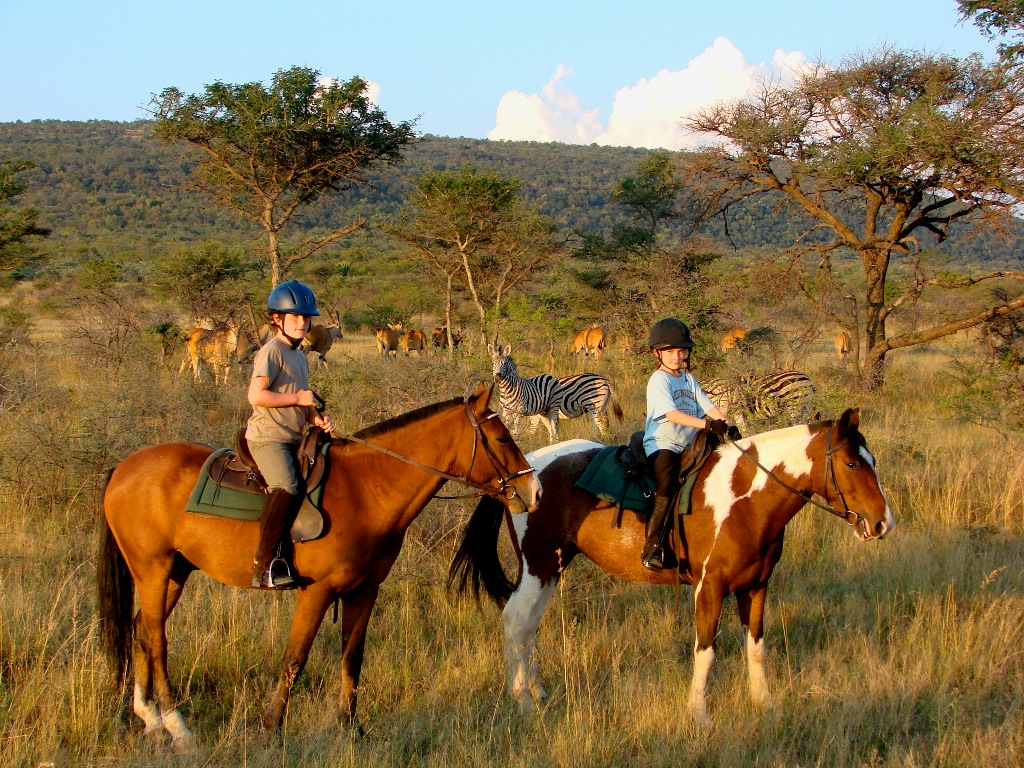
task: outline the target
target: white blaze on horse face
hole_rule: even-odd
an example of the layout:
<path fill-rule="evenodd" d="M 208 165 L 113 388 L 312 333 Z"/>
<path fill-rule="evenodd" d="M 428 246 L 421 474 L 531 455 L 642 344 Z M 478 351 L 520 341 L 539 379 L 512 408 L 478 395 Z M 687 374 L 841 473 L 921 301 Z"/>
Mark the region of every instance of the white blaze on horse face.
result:
<path fill-rule="evenodd" d="M 810 473 L 813 463 L 804 448 L 810 443 L 811 433 L 807 425 L 800 425 L 789 428 L 774 431 L 743 440 L 739 443 L 746 451 L 756 445 L 758 461 L 769 470 L 774 472 L 783 468 L 792 477 L 798 478 Z M 733 475 L 740 462 L 749 462 L 748 458 L 730 446 L 725 446 L 717 450 L 721 457 L 708 476 L 703 487 L 707 503 L 713 508 L 716 527 L 716 537 L 736 501 L 750 496 L 766 487 L 770 479 L 766 473 L 758 469 L 750 488 L 743 496 L 736 496 L 732 488 Z"/>
<path fill-rule="evenodd" d="M 883 537 L 889 533 L 895 526 L 895 518 L 887 497 L 882 487 L 880 482 L 878 482 L 878 488 L 885 502 L 885 530 L 879 538 Z M 875 458 L 865 446 L 861 445 L 859 452 L 862 457 L 869 465 L 876 476 L 876 483 L 878 479 L 877 475 Z"/>
<path fill-rule="evenodd" d="M 596 448 L 605 448 L 605 444 L 583 439 L 575 439 L 557 443 L 541 448 L 526 455 L 526 459 L 536 470 L 538 477 L 544 469 L 557 459 L 566 456 Z"/>

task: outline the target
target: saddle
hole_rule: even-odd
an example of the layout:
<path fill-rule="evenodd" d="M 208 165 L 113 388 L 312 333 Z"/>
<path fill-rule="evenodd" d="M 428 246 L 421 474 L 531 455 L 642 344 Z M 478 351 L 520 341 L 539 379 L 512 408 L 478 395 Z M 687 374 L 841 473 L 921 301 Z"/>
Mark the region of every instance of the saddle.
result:
<path fill-rule="evenodd" d="M 599 452 L 584 471 L 575 486 L 617 506 L 612 521 L 612 528 L 620 528 L 623 509 L 629 509 L 643 515 L 648 515 L 653 507 L 655 482 L 643 444 L 643 431 L 633 433 L 626 445 L 609 447 Z M 685 514 L 689 506 L 690 495 L 697 473 L 710 455 L 720 445 L 720 438 L 707 430 L 700 430 L 689 447 L 681 453 L 679 479 L 681 487 L 678 498 L 681 514 Z"/>
<path fill-rule="evenodd" d="M 265 493 L 267 485 L 255 462 L 249 449 L 246 434 L 246 427 L 241 427 L 236 434 L 235 450 L 226 452 L 216 458 L 209 467 L 209 475 L 218 486 L 246 493 Z M 297 451 L 300 476 L 304 482 L 306 495 L 319 488 L 323 480 L 327 464 L 325 452 L 321 451 L 321 447 L 331 439 L 320 427 L 311 427 L 304 435 Z"/>
<path fill-rule="evenodd" d="M 204 464 L 186 507 L 187 512 L 240 520 L 255 521 L 260 519 L 267 484 L 257 467 L 249 449 L 243 427 L 237 432 L 235 450 L 225 448 L 214 452 Z M 315 539 L 323 532 L 324 522 L 319 506 L 328 465 L 327 455 L 330 438 L 318 427 L 313 427 L 305 435 L 297 451 L 300 475 L 304 485 L 303 501 L 291 530 L 292 540 L 297 542 Z"/>

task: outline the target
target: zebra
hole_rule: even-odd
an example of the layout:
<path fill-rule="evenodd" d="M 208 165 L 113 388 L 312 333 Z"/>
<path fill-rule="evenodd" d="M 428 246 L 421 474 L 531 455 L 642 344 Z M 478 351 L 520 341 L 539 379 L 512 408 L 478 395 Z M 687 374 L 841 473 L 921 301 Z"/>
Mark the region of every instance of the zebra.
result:
<path fill-rule="evenodd" d="M 551 375 L 543 374 L 527 379 L 520 377 L 515 363 L 510 354 L 512 345 L 507 345 L 503 348 L 488 344 L 487 348 L 492 358 L 492 371 L 499 390 L 499 414 L 513 436 L 518 438 L 520 421 L 523 416 L 531 416 L 531 434 L 535 431 L 537 420 L 543 421 L 547 427 L 552 442 L 557 441 L 557 424 L 560 400 L 560 387 L 557 379 Z"/>
<path fill-rule="evenodd" d="M 727 416 L 732 412 L 733 421 L 739 426 L 744 427 L 748 416 L 759 422 L 765 423 L 783 419 L 793 424 L 806 422 L 819 417 L 819 413 L 811 411 L 816 388 L 810 378 L 800 371 L 789 370 L 752 377 L 742 377 L 737 386 L 721 378 L 708 379 L 700 385 L 714 405 Z"/>
<path fill-rule="evenodd" d="M 621 421 L 623 417 L 623 411 L 615 395 L 610 381 L 602 376 L 590 372 L 557 378 L 560 389 L 559 406 L 559 416 L 565 418 L 575 418 L 586 412 L 590 414 L 594 424 L 602 436 L 607 434 L 609 425 L 607 411 L 610 403 L 616 417 Z"/>

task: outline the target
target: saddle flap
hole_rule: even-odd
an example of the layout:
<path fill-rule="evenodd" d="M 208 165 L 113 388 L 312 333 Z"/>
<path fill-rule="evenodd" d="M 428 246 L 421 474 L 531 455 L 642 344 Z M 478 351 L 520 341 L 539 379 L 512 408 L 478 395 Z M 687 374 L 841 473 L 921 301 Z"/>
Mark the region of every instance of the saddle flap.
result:
<path fill-rule="evenodd" d="M 706 429 L 698 431 L 691 445 L 681 453 L 680 459 L 679 482 L 684 483 L 689 476 L 696 473 L 703 465 L 706 460 L 720 445 L 720 438 Z"/>
<path fill-rule="evenodd" d="M 654 486 L 646 471 L 646 460 L 641 471 L 626 468 L 620 461 L 620 455 L 624 446 L 609 446 L 598 453 L 575 483 L 575 487 L 592 494 L 605 501 L 642 514 L 648 514 L 653 506 Z"/>
<path fill-rule="evenodd" d="M 254 471 L 259 475 L 259 471 L 255 461 L 249 449 L 247 439 L 247 427 L 243 426 L 236 432 L 235 448 L 233 454 L 237 463 Z"/>

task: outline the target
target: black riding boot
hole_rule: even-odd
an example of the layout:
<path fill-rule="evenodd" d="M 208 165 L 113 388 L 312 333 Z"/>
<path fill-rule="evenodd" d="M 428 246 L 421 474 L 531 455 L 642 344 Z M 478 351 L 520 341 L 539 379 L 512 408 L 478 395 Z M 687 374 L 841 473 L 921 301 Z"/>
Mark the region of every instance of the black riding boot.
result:
<path fill-rule="evenodd" d="M 289 564 L 279 554 L 275 557 L 284 536 L 288 534 L 298 512 L 302 496 L 291 494 L 284 489 L 274 488 L 268 492 L 262 510 L 260 524 L 260 536 L 253 567 L 252 586 L 273 589 L 289 589 L 296 587 Z"/>
<path fill-rule="evenodd" d="M 666 565 L 665 542 L 669 528 L 668 523 L 669 499 L 660 495 L 655 497 L 654 507 L 648 516 L 646 524 L 646 541 L 642 556 L 642 563 L 644 567 L 654 571 L 661 571 Z"/>

